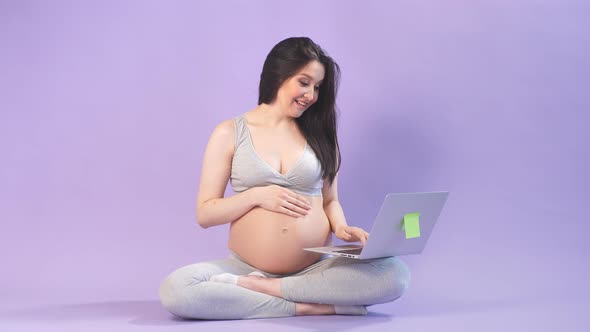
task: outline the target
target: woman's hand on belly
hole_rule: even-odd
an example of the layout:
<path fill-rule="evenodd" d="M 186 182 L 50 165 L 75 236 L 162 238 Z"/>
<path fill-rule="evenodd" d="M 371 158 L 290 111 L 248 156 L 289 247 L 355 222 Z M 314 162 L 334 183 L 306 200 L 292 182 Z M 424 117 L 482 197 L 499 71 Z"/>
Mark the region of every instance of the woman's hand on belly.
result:
<path fill-rule="evenodd" d="M 284 214 L 294 218 L 302 217 L 308 215 L 309 211 L 312 207 L 310 202 L 303 196 L 299 195 L 292 191 L 283 187 L 276 185 L 270 185 L 268 186 L 251 188 L 256 192 L 254 196 L 257 197 L 256 205 L 262 208 L 270 211 Z"/>

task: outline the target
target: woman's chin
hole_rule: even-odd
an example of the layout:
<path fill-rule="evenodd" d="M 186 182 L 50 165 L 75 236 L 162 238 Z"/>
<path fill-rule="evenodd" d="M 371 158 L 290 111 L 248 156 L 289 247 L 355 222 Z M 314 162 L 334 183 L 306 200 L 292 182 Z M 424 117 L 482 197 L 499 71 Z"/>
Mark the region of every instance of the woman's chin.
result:
<path fill-rule="evenodd" d="M 302 108 L 302 107 L 298 105 L 294 105 L 293 112 L 292 111 L 292 116 L 296 118 L 300 117 L 306 110 L 308 108 Z"/>
<path fill-rule="evenodd" d="M 295 118 L 299 118 L 303 113 L 302 111 L 291 111 L 289 115 L 290 117 Z"/>

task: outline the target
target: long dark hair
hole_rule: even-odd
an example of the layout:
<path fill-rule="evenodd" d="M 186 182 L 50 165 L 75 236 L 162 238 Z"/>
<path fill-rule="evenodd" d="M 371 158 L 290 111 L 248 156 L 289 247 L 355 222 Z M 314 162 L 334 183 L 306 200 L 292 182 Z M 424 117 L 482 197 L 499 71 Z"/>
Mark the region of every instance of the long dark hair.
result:
<path fill-rule="evenodd" d="M 318 45 L 309 38 L 305 37 L 292 37 L 284 40 L 275 45 L 268 55 L 264 63 L 259 86 L 259 92 L 258 105 L 263 103 L 270 104 L 275 100 L 280 86 L 304 67 L 311 61 L 316 60 L 324 66 L 325 73 L 324 78 L 320 86 L 318 100 L 303 113 L 296 121 L 297 125 L 318 158 L 322 167 L 322 178 L 327 179 L 329 184 L 332 183 L 340 166 L 341 159 L 337 136 L 336 109 L 335 103 L 340 75 L 340 69 L 336 62 Z"/>

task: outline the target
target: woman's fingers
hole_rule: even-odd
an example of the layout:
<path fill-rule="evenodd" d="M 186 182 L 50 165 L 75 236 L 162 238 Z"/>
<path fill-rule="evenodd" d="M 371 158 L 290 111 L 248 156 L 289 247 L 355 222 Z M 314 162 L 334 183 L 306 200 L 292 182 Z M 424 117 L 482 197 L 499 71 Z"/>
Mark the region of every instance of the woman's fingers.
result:
<path fill-rule="evenodd" d="M 343 234 L 341 234 L 341 239 L 348 241 L 349 240 L 352 238 L 352 235 L 349 230 L 348 230 L 347 227 L 343 228 L 342 229 Z"/>
<path fill-rule="evenodd" d="M 298 213 L 301 216 L 307 215 L 309 210 L 311 209 L 311 205 L 302 197 L 294 193 L 290 193 L 285 196 L 284 201 L 282 205 L 286 208 Z"/>
<path fill-rule="evenodd" d="M 360 228 L 356 227 L 350 227 L 351 232 L 354 233 L 355 236 L 362 244 L 364 246 L 368 237 L 368 233 Z"/>
<path fill-rule="evenodd" d="M 353 236 L 352 235 L 345 227 L 343 230 L 347 239 L 349 239 Z"/>
<path fill-rule="evenodd" d="M 348 242 L 360 241 L 364 247 L 369 235 L 369 233 L 358 227 L 345 226 L 345 227 L 340 228 L 342 229 L 338 231 L 338 236 L 339 238 L 347 241 Z"/>
<path fill-rule="evenodd" d="M 297 218 L 302 217 L 303 215 L 298 213 L 283 206 L 281 206 L 278 212 L 280 212 L 289 216 Z"/>
<path fill-rule="evenodd" d="M 283 208 L 293 212 L 288 214 L 288 215 L 296 217 L 301 217 L 307 215 L 309 210 L 311 209 L 311 205 L 301 196 L 291 192 L 289 192 L 285 197 L 283 203 L 281 204 Z"/>
<path fill-rule="evenodd" d="M 366 240 L 364 232 L 360 229 L 358 228 L 353 228 L 355 235 L 362 244 L 363 245 L 365 244 Z"/>
<path fill-rule="evenodd" d="M 303 197 L 294 193 L 292 193 L 288 195 L 288 200 L 289 202 L 307 210 L 311 209 L 311 203 L 309 202 Z"/>
<path fill-rule="evenodd" d="M 296 205 L 288 201 L 286 201 L 284 207 L 301 215 L 306 215 L 309 213 L 308 210 L 307 210 Z"/>

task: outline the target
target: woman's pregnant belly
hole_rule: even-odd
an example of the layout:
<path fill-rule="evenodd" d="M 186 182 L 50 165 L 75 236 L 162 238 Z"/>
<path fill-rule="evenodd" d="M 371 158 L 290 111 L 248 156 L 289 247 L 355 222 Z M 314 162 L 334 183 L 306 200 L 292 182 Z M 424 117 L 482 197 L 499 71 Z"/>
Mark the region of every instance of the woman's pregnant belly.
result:
<path fill-rule="evenodd" d="M 308 215 L 298 218 L 292 217 L 260 208 L 254 208 L 231 224 L 230 228 L 229 247 L 245 261 L 249 264 L 263 271 L 276 274 L 284 274 L 298 271 L 314 263 L 320 258 L 321 254 L 304 251 L 303 248 L 328 245 L 331 239 L 329 222 L 323 208 L 323 200 L 321 196 L 306 196 L 312 207 Z"/>

